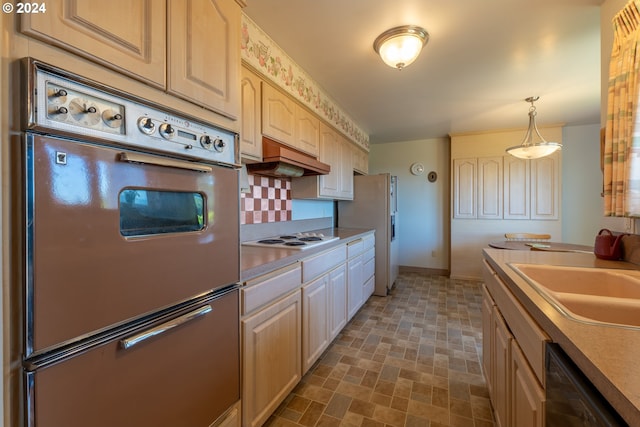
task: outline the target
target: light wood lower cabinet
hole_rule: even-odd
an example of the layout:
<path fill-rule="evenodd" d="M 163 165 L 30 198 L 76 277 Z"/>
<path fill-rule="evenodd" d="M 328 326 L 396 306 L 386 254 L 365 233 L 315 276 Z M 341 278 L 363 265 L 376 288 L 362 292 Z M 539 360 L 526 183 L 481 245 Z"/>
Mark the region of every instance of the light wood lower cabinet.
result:
<path fill-rule="evenodd" d="M 329 324 L 329 340 L 332 341 L 346 325 L 347 321 L 347 287 L 346 264 L 342 264 L 329 273 L 329 314 L 328 318 Z"/>
<path fill-rule="evenodd" d="M 302 287 L 303 309 L 303 368 L 305 374 L 308 370 L 319 357 L 329 344 L 329 275 L 325 274 L 306 285 Z"/>
<path fill-rule="evenodd" d="M 537 325 L 515 298 L 506 285 L 485 260 L 483 264 L 485 286 L 483 292 L 482 314 L 483 324 L 483 367 L 495 416 L 497 427 L 544 427 L 545 409 L 544 374 L 544 348 L 549 338 Z"/>
<path fill-rule="evenodd" d="M 525 356 L 515 341 L 511 341 L 511 365 L 510 369 L 511 375 L 511 394 L 512 398 L 511 413 L 511 421 L 510 425 L 520 427 L 541 427 L 545 425 L 545 392 L 537 381 L 529 366 Z"/>
<path fill-rule="evenodd" d="M 262 425 L 301 379 L 302 372 L 301 365 L 301 299 L 300 290 L 295 292 L 242 321 L 243 353 L 243 427 L 258 427 Z"/>
<path fill-rule="evenodd" d="M 242 379 L 242 427 L 260 427 L 302 378 L 302 301 L 300 288 L 302 279 L 300 262 L 288 266 L 248 282 L 241 291 Z"/>

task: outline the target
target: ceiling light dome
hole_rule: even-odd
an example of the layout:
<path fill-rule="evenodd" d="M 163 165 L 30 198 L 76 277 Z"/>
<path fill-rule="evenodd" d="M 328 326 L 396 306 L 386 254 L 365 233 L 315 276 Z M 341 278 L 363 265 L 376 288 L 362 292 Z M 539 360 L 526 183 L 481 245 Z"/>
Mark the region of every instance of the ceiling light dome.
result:
<path fill-rule="evenodd" d="M 373 44 L 374 49 L 381 57 L 386 64 L 392 67 L 400 70 L 414 62 L 420 53 L 423 47 L 428 41 L 429 35 L 425 29 L 421 27 L 412 25 L 406 25 L 393 28 L 386 31 L 377 37 Z"/>
<path fill-rule="evenodd" d="M 547 156 L 562 148 L 562 144 L 555 142 L 547 142 L 541 135 L 537 127 L 535 118 L 537 113 L 534 104 L 540 97 L 535 96 L 526 98 L 525 101 L 531 103 L 529 110 L 529 126 L 523 140 L 520 145 L 514 146 L 507 149 L 506 152 L 512 156 L 524 159 L 535 159 Z"/>

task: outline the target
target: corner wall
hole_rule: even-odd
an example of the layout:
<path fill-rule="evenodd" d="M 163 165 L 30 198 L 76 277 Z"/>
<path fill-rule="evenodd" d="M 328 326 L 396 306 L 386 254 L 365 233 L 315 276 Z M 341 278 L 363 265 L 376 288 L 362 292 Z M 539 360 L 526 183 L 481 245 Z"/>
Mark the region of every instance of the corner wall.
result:
<path fill-rule="evenodd" d="M 449 161 L 450 143 L 449 138 L 439 138 L 412 141 L 377 144 L 370 145 L 369 174 L 388 173 L 398 176 L 398 211 L 396 223 L 399 246 L 399 266 L 444 270 L 449 270 L 449 175 Z M 410 168 L 415 161 L 424 164 L 424 173 L 420 175 L 411 175 Z M 427 180 L 427 174 L 431 171 L 435 171 L 439 177 L 433 184 Z"/>

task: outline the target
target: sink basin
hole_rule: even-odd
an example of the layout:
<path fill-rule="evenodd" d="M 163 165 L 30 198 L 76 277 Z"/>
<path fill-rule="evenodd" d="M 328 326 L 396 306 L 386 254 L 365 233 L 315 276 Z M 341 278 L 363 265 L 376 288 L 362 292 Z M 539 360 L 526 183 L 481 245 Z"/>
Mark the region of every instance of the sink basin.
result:
<path fill-rule="evenodd" d="M 526 280 L 534 289 L 548 301 L 561 313 L 567 317 L 580 321 L 613 326 L 640 328 L 640 271 L 630 270 L 583 268 L 528 264 L 510 264 L 510 267 Z"/>

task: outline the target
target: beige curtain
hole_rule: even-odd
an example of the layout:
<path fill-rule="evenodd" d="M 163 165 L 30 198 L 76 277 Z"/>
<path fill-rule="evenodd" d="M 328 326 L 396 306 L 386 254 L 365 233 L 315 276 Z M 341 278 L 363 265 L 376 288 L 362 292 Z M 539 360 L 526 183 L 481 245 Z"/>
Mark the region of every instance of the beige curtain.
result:
<path fill-rule="evenodd" d="M 613 19 L 614 39 L 610 65 L 607 106 L 607 117 L 605 135 L 604 162 L 604 194 L 605 216 L 640 216 L 640 116 L 636 110 L 640 107 L 638 85 L 640 66 L 640 0 L 630 0 L 627 4 Z"/>

